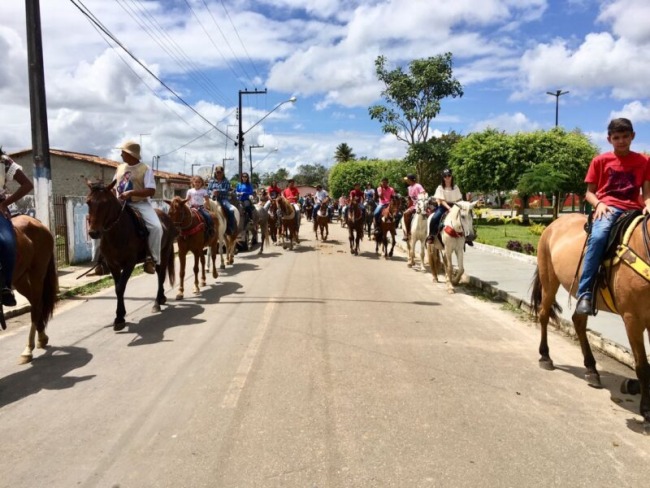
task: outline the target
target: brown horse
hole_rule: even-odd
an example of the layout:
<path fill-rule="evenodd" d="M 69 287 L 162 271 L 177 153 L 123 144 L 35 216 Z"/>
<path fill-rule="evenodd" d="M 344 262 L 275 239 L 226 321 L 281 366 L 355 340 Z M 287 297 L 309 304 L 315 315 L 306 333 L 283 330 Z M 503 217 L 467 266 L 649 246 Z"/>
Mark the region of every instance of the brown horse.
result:
<path fill-rule="evenodd" d="M 269 206 L 268 211 L 268 229 L 271 240 L 274 244 L 274 245 L 278 245 L 277 239 L 279 227 L 282 225 L 278 222 L 277 215 L 277 210 L 278 208 L 276 199 L 272 199 Z"/>
<path fill-rule="evenodd" d="M 164 200 L 169 206 L 168 214 L 179 234 L 177 242 L 180 266 L 179 277 L 179 290 L 176 296 L 176 300 L 182 300 L 184 296 L 184 283 L 187 253 L 191 251 L 194 256 L 194 282 L 193 293 L 196 295 L 200 294 L 199 281 L 199 261 L 201 265 L 201 279 L 200 286 L 206 287 L 205 259 L 204 248 L 208 246 L 210 253 L 210 260 L 212 264 L 212 275 L 215 279 L 219 276 L 216 267 L 216 259 L 219 241 L 219 221 L 215 215 L 211 213 L 212 221 L 212 230 L 208 236 L 206 232 L 206 223 L 204 218 L 200 213 L 198 209 L 190 208 L 188 204 L 189 198 L 184 200 L 177 195 L 173 200 Z"/>
<path fill-rule="evenodd" d="M 621 245 L 619 249 L 625 256 L 610 266 L 607 276 L 615 310 L 623 319 L 635 362 L 635 369 L 640 385 L 641 398 L 640 409 L 646 433 L 650 432 L 650 369 L 644 344 L 644 333 L 650 326 L 650 285 L 649 281 L 650 273 L 647 241 L 650 235 L 648 217 L 631 232 L 627 248 Z M 557 319 L 561 308 L 555 300 L 556 292 L 561 284 L 574 297 L 577 289 L 577 271 L 587 235 L 583 229 L 587 217 L 580 214 L 570 214 L 561 217 L 548 226 L 542 234 L 538 246 L 537 268 L 534 277 L 531 299 L 533 310 L 539 317 L 541 329 L 540 358 L 539 365 L 545 369 L 553 370 L 553 363 L 550 357 L 547 339 L 547 326 L 550 319 Z M 601 387 L 600 376 L 596 368 L 596 363 L 587 339 L 587 316 L 573 313 L 572 319 L 581 347 L 587 372 L 585 376 L 591 386 Z M 601 290 L 596 299 L 598 310 L 607 310 Z M 640 270 L 635 271 L 633 265 Z"/>
<path fill-rule="evenodd" d="M 379 232 L 376 236 L 376 253 L 379 254 L 379 246 L 382 246 L 385 260 L 393 256 L 394 248 L 396 244 L 396 232 L 397 218 L 400 207 L 400 201 L 398 197 L 392 197 L 389 205 L 382 209 L 380 221 L 380 227 Z M 391 236 L 391 244 L 390 251 L 388 251 L 388 236 L 389 232 Z"/>
<path fill-rule="evenodd" d="M 14 288 L 29 301 L 31 308 L 31 326 L 27 345 L 20 357 L 20 365 L 32 362 L 35 345 L 35 336 L 38 332 L 37 347 L 43 349 L 48 345 L 49 339 L 45 332 L 46 325 L 52 316 L 58 294 L 58 281 L 55 264 L 54 253 L 54 239 L 50 231 L 37 220 L 25 215 L 20 215 L 12 219 L 17 239 L 17 260 L 14 272 L 13 283 Z M 0 302 L 0 326 L 6 330 L 6 323 L 2 306 Z"/>
<path fill-rule="evenodd" d="M 294 243 L 299 244 L 298 230 L 299 224 L 300 214 L 288 200 L 284 196 L 280 196 L 275 200 L 282 216 L 281 221 L 282 226 L 281 231 L 282 244 L 283 248 L 293 250 Z"/>
<path fill-rule="evenodd" d="M 359 254 L 359 242 L 363 239 L 364 229 L 364 223 L 365 221 L 362 209 L 357 198 L 354 198 L 348 207 L 346 221 L 348 229 L 349 235 L 350 249 L 352 254 L 357 255 Z"/>
<path fill-rule="evenodd" d="M 328 214 L 329 198 L 325 198 L 321 204 L 314 220 L 314 231 L 317 240 L 318 238 L 318 232 L 320 229 L 321 239 L 322 241 L 326 241 L 328 237 L 328 232 L 329 216 Z"/>
<path fill-rule="evenodd" d="M 140 235 L 139 224 L 137 224 L 131 210 L 127 205 L 120 202 L 113 191 L 116 181 L 106 186 L 102 183 L 88 183 L 90 191 L 86 200 L 89 210 L 88 222 L 90 238 L 100 239 L 100 252 L 113 277 L 118 304 L 113 329 L 118 332 L 124 328 L 126 311 L 124 303 L 124 295 L 128 281 L 137 263 L 145 260 L 147 249 L 147 239 Z M 177 235 L 177 231 L 168 215 L 157 209 L 157 213 L 163 228 L 160 263 L 156 268 L 157 280 L 157 294 L 152 312 L 160 312 L 160 306 L 166 303 L 164 288 L 165 275 L 167 271 L 170 284 L 174 285 L 174 241 Z"/>

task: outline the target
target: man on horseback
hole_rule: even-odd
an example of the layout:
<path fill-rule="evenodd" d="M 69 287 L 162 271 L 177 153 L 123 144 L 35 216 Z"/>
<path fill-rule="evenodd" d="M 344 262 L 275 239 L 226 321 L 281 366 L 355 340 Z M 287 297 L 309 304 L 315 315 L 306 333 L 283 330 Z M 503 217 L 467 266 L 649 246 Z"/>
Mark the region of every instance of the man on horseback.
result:
<path fill-rule="evenodd" d="M 374 212 L 375 228 L 375 234 L 379 234 L 380 230 L 380 226 L 381 214 L 382 210 L 390 204 L 395 192 L 393 188 L 389 186 L 387 178 L 382 178 L 381 183 L 376 192 L 379 203 L 376 208 Z"/>
<path fill-rule="evenodd" d="M 150 254 L 145 260 L 143 269 L 146 273 L 154 274 L 156 266 L 160 264 L 161 246 L 163 231 L 161 222 L 151 203 L 150 198 L 155 195 L 156 187 L 153 171 L 149 166 L 141 161 L 139 143 L 128 141 L 121 146 L 121 156 L 124 162 L 118 166 L 114 179 L 117 183 L 115 189 L 118 199 L 138 211 L 144 222 L 148 232 L 148 249 Z"/>
<path fill-rule="evenodd" d="M 370 182 L 367 182 L 366 187 L 364 191 L 364 200 L 367 205 L 370 202 L 374 202 L 375 200 L 375 191 Z"/>
<path fill-rule="evenodd" d="M 215 166 L 214 176 L 210 181 L 208 187 L 208 193 L 211 195 L 212 199 L 218 201 L 225 211 L 227 219 L 227 228 L 226 232 L 231 235 L 236 234 L 237 228 L 235 213 L 235 208 L 230 202 L 231 184 L 225 177 L 223 166 Z"/>
<path fill-rule="evenodd" d="M 208 239 L 211 237 L 214 232 L 214 226 L 212 218 L 209 212 L 204 208 L 205 200 L 208 196 L 208 192 L 205 187 L 205 183 L 202 177 L 197 175 L 192 177 L 191 181 L 192 187 L 187 191 L 186 198 L 189 198 L 189 204 L 190 208 L 197 209 L 206 222 L 206 230 L 205 234 Z"/>
<path fill-rule="evenodd" d="M 285 188 L 281 195 L 294 207 L 297 221 L 297 225 L 299 225 L 300 219 L 300 207 L 299 203 L 300 194 L 298 188 L 296 188 L 294 179 L 289 179 L 287 188 Z"/>
<path fill-rule="evenodd" d="M 360 183 L 355 183 L 354 188 L 350 191 L 349 196 L 349 202 L 351 203 L 356 201 L 359 205 L 359 208 L 361 212 L 361 220 L 365 219 L 365 209 L 361 203 L 363 202 L 364 194 L 360 187 Z M 345 209 L 344 219 L 347 220 L 349 208 L 349 204 Z"/>
<path fill-rule="evenodd" d="M 321 207 L 325 203 L 326 205 L 329 198 L 329 196 L 327 191 L 323 189 L 322 185 L 318 184 L 316 187 L 316 192 L 314 196 L 314 206 L 312 214 L 312 217 L 314 221 L 314 225 L 316 225 L 316 221 L 317 215 Z M 331 221 L 332 217 L 332 211 L 328 204 L 327 212 L 328 216 L 328 220 Z"/>
<path fill-rule="evenodd" d="M 438 205 L 429 221 L 429 234 L 426 241 L 429 244 L 433 243 L 438 234 L 442 218 L 448 211 L 454 203 L 462 200 L 462 194 L 458 186 L 454 182 L 453 172 L 448 168 L 443 170 L 442 174 L 441 183 L 437 188 L 433 196 Z M 470 245 L 472 243 L 466 242 Z"/>
<path fill-rule="evenodd" d="M 16 252 L 17 244 L 15 231 L 11 222 L 11 215 L 8 207 L 19 200 L 33 189 L 33 184 L 23 172 L 21 167 L 5 154 L 0 147 L 1 160 L 0 165 L 0 299 L 3 306 L 16 306 L 16 301 L 12 286 L 13 275 L 16 263 Z M 13 180 L 21 185 L 14 193 L 8 195 L 5 183 Z"/>
<path fill-rule="evenodd" d="M 421 193 L 425 193 L 425 189 L 417 181 L 415 174 L 409 174 L 404 179 L 408 186 L 408 206 L 404 213 L 403 228 L 404 232 L 403 241 L 407 241 L 410 237 L 410 226 L 412 215 L 415 211 L 418 197 Z"/>
<path fill-rule="evenodd" d="M 613 147 L 613 152 L 608 152 L 595 157 L 590 164 L 585 180 L 587 184 L 586 201 L 593 206 L 593 219 L 583 260 L 583 268 L 577 291 L 578 301 L 574 313 L 582 315 L 593 315 L 592 295 L 596 276 L 605 252 L 611 228 L 618 217 L 626 210 L 643 210 L 650 213 L 650 165 L 646 156 L 632 151 L 630 147 L 635 135 L 631 121 L 625 118 L 619 118 L 611 121 L 608 127 L 608 141 Z"/>

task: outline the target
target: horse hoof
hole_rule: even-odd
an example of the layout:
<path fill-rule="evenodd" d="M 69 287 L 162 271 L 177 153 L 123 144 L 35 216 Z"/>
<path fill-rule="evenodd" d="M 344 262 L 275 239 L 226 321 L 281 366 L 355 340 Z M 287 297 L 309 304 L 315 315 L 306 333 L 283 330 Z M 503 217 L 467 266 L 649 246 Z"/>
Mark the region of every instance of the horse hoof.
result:
<path fill-rule="evenodd" d="M 183 300 L 184 296 L 184 294 L 180 293 L 176 295 L 175 299 L 181 301 L 179 300 Z"/>
<path fill-rule="evenodd" d="M 545 370 L 552 371 L 555 369 L 554 366 L 553 361 L 550 359 L 540 359 L 538 364 L 540 368 Z"/>
<path fill-rule="evenodd" d="M 227 267 L 223 264 L 221 264 L 220 267 L 220 269 L 225 270 L 226 268 Z"/>
<path fill-rule="evenodd" d="M 414 267 L 413 266 L 413 264 L 409 263 L 407 263 L 407 267 L 410 268 Z"/>
<path fill-rule="evenodd" d="M 126 321 L 123 319 L 115 319 L 113 329 L 115 332 L 120 331 L 124 329 L 126 325 Z"/>
<path fill-rule="evenodd" d="M 585 378 L 587 381 L 589 386 L 590 386 L 597 389 L 603 389 L 602 384 L 600 379 L 600 375 L 597 373 L 587 373 L 585 374 Z"/>
<path fill-rule="evenodd" d="M 30 353 L 30 355 L 21 355 L 18 362 L 19 365 L 22 365 L 31 363 L 33 359 L 33 357 Z"/>
<path fill-rule="evenodd" d="M 635 379 L 625 379 L 621 384 L 620 389 L 621 394 L 635 395 L 640 394 L 641 390 L 640 389 L 640 382 Z"/>

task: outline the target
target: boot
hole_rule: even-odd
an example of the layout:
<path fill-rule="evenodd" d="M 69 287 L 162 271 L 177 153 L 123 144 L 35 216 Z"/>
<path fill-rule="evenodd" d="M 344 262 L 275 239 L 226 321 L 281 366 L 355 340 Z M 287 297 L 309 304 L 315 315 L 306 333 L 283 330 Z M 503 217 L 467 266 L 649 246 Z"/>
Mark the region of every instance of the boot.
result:
<path fill-rule="evenodd" d="M 584 295 L 580 297 L 576 306 L 575 313 L 578 315 L 593 315 L 592 297 L 588 294 L 584 294 Z"/>
<path fill-rule="evenodd" d="M 17 305 L 16 299 L 14 294 L 10 287 L 4 287 L 0 292 L 2 305 L 12 307 Z"/>

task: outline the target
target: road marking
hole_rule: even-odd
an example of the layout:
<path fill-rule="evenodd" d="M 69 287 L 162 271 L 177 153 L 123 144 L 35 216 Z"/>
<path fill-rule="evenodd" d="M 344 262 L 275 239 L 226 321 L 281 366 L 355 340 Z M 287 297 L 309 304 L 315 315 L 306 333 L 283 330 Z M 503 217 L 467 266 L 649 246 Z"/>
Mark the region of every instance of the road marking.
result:
<path fill-rule="evenodd" d="M 260 346 L 269 324 L 274 314 L 274 311 L 277 306 L 277 302 L 269 302 L 266 307 L 262 315 L 262 320 L 255 333 L 255 334 L 243 356 L 236 373 L 224 397 L 221 407 L 224 409 L 234 409 L 238 402 L 257 354 Z"/>

